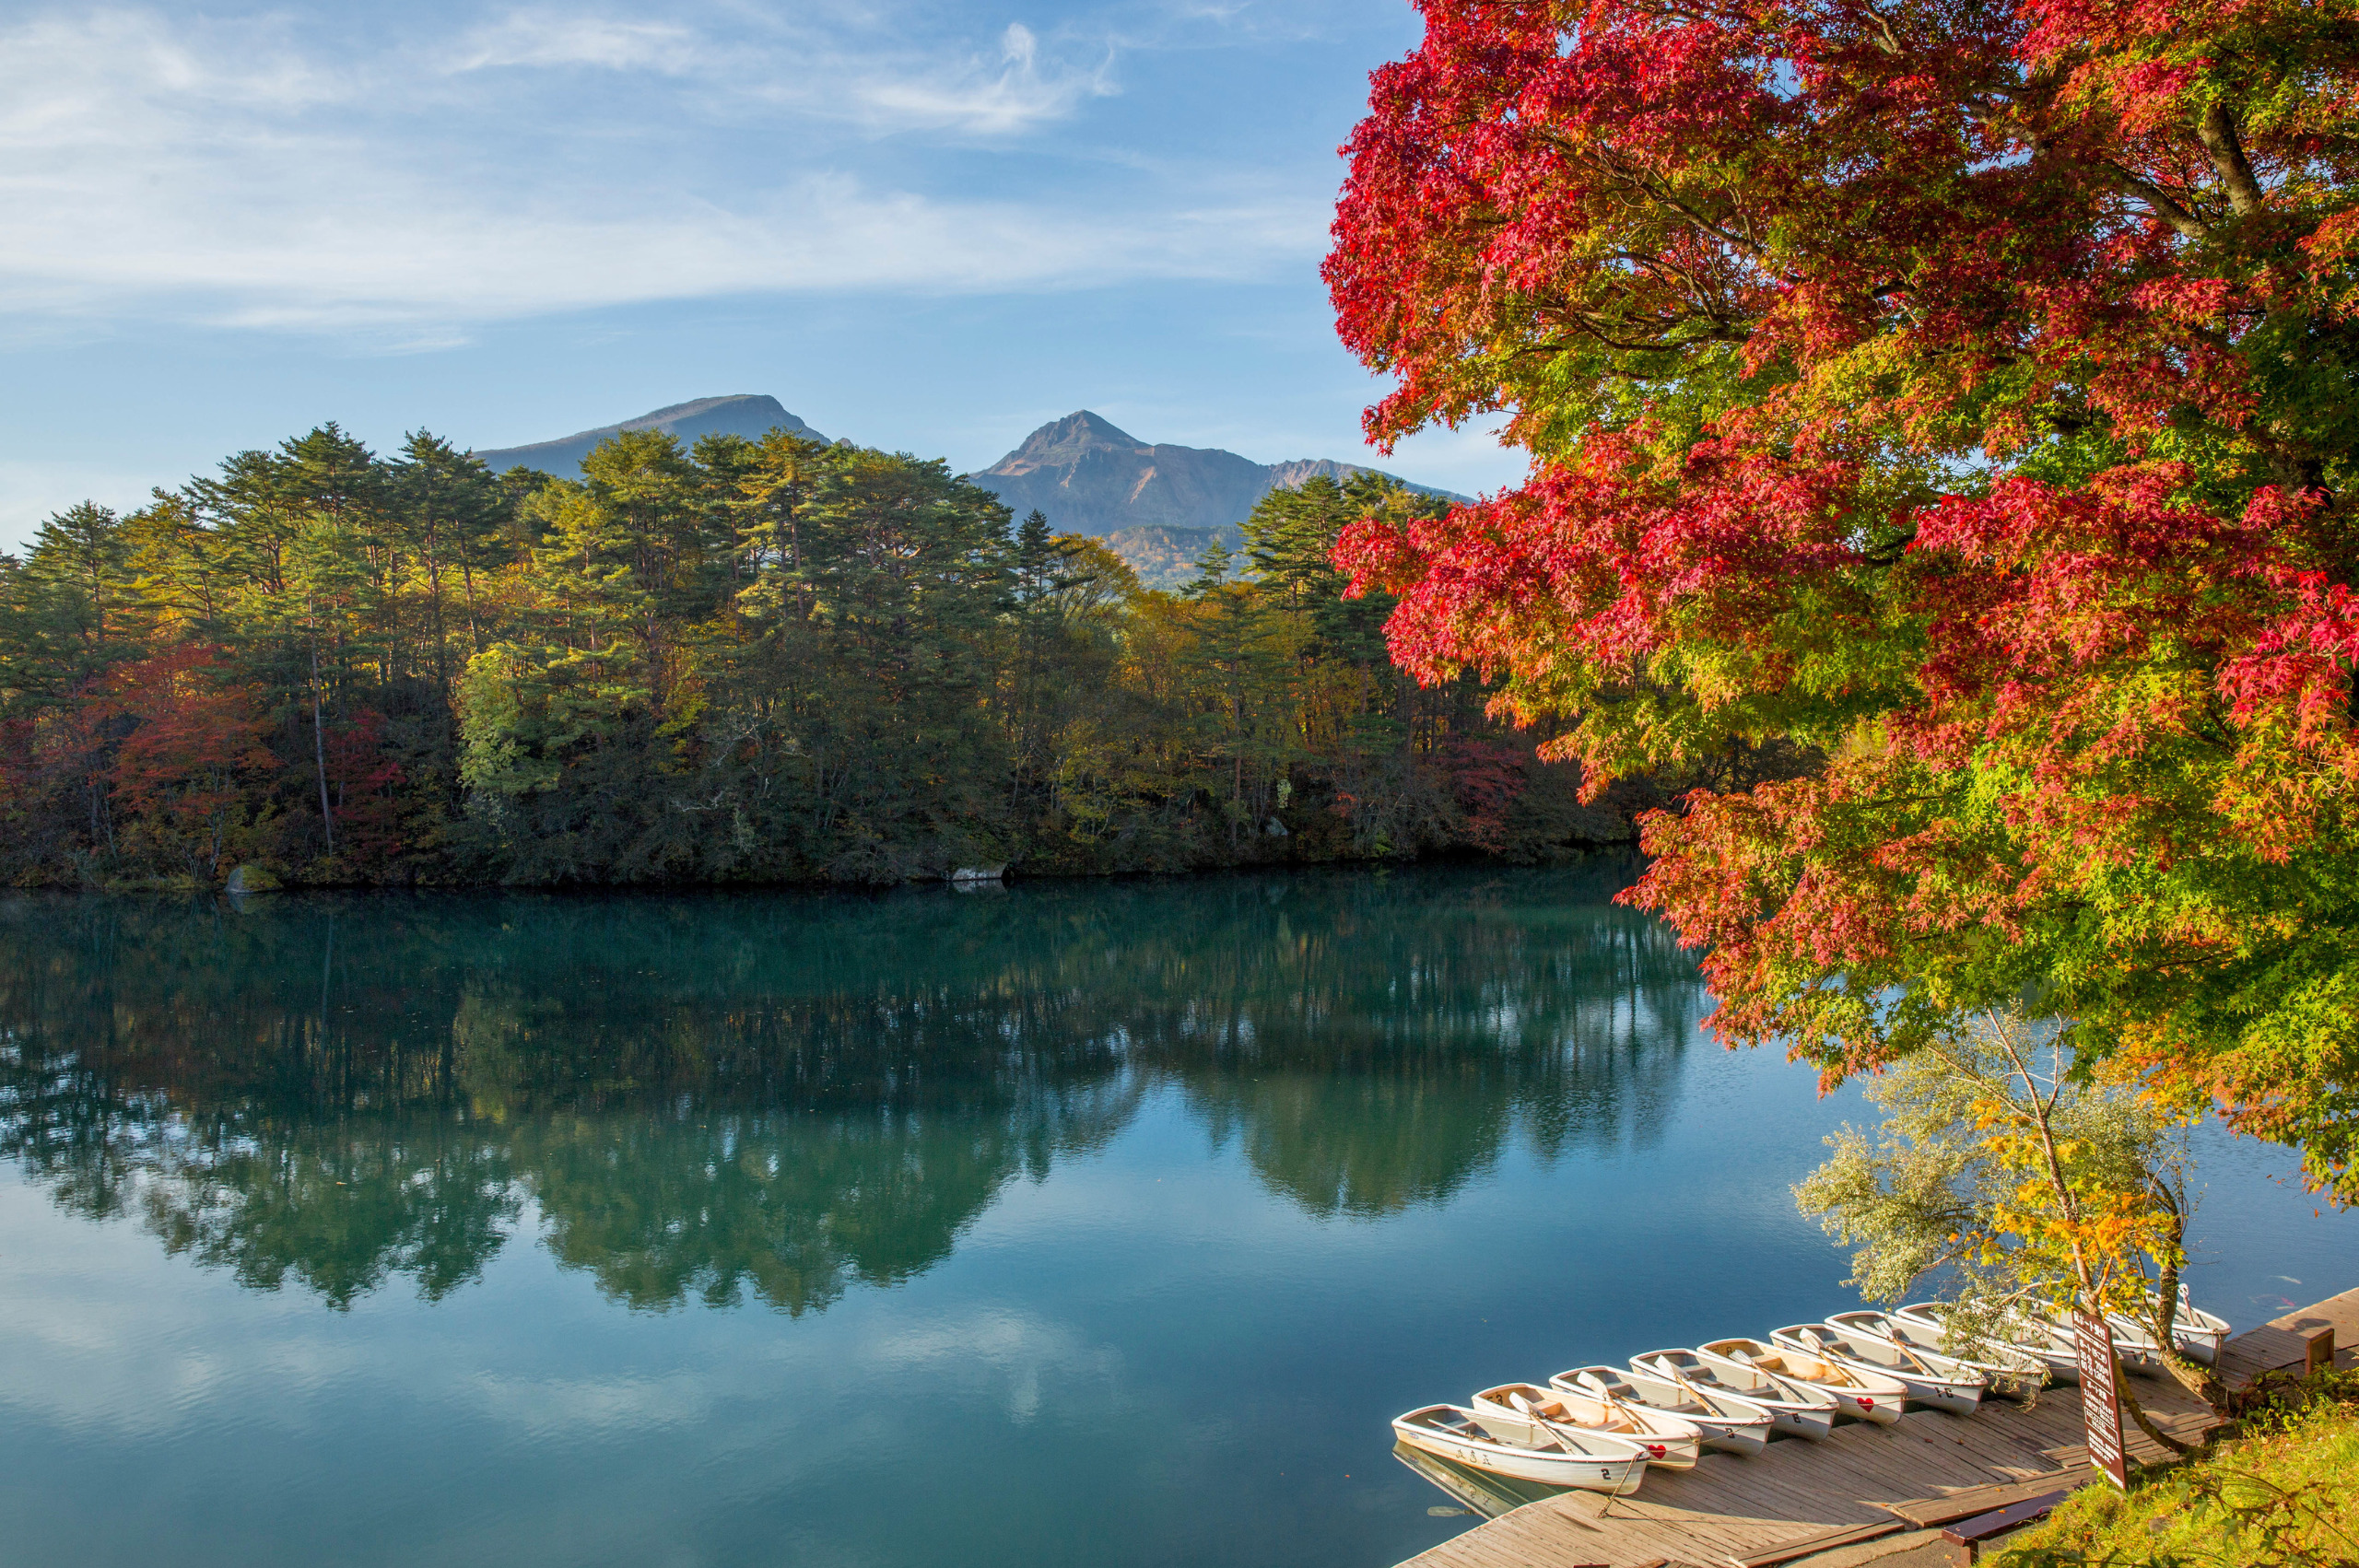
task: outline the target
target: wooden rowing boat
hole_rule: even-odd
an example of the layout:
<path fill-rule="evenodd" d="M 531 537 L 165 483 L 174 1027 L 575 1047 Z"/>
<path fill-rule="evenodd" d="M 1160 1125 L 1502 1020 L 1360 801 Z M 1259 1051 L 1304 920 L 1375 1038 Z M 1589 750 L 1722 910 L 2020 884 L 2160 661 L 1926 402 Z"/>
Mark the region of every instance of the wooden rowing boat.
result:
<path fill-rule="evenodd" d="M 2006 1348 L 2037 1360 L 2046 1369 L 2050 1381 L 2070 1387 L 2079 1383 L 2078 1360 L 2075 1336 L 2041 1315 L 2015 1312 L 2008 1314 L 2000 1323 Z M 1941 1303 L 1926 1302 L 1904 1305 L 1890 1316 L 1946 1336 L 1947 1306 Z"/>
<path fill-rule="evenodd" d="M 1961 1356 L 1948 1350 L 1945 1332 L 1895 1314 L 1873 1310 L 1857 1310 L 1831 1315 L 1827 1321 L 1834 1326 L 1885 1338 L 1934 1360 L 1936 1365 L 1950 1364 L 1972 1369 L 1984 1376 L 1991 1394 L 2020 1400 L 2032 1398 L 2048 1380 L 2048 1363 L 2030 1352 L 2005 1344 L 1987 1348 L 1984 1359 Z"/>
<path fill-rule="evenodd" d="M 2177 1291 L 2177 1304 L 2171 1325 L 2174 1340 L 2179 1350 L 2191 1358 L 2207 1365 L 2214 1364 L 2221 1351 L 2234 1328 L 2224 1318 L 2191 1305 L 2187 1286 L 2181 1284 Z M 2150 1305 L 2159 1303 L 2158 1293 L 2149 1293 Z"/>
<path fill-rule="evenodd" d="M 1699 1346 L 1699 1353 L 1753 1366 L 1787 1380 L 1823 1389 L 1837 1400 L 1840 1413 L 1848 1418 L 1889 1425 L 1899 1421 L 1907 1389 L 1897 1378 L 1862 1370 L 1856 1370 L 1809 1353 L 1778 1347 L 1758 1340 L 1732 1338 Z"/>
<path fill-rule="evenodd" d="M 1684 1381 L 1708 1391 L 1728 1394 L 1765 1409 L 1771 1414 L 1773 1433 L 1821 1441 L 1830 1435 L 1840 1408 L 1833 1395 L 1823 1389 L 1781 1378 L 1765 1370 L 1694 1350 L 1672 1349 L 1631 1358 L 1635 1369 L 1676 1381 Z"/>
<path fill-rule="evenodd" d="M 1519 1444 L 1487 1428 L 1474 1410 L 1445 1404 L 1413 1410 L 1394 1419 L 1391 1425 L 1400 1442 L 1475 1469 L 1521 1480 L 1622 1496 L 1637 1490 L 1649 1461 L 1636 1446 L 1613 1436 L 1568 1428 L 1552 1433 L 1544 1443 Z"/>
<path fill-rule="evenodd" d="M 1551 1376 L 1552 1388 L 1612 1398 L 1678 1418 L 1696 1427 L 1704 1445 L 1737 1455 L 1756 1455 L 1766 1447 L 1772 1430 L 1771 1411 L 1748 1400 L 1643 1371 L 1598 1364 L 1572 1369 Z"/>
<path fill-rule="evenodd" d="M 1887 1338 L 1829 1322 L 1792 1325 L 1774 1330 L 1769 1339 L 1778 1348 L 1828 1361 L 1852 1373 L 1876 1375 L 1901 1384 L 1907 1401 L 1966 1416 L 1976 1412 L 1989 1385 L 1982 1374 L 1943 1358 L 1918 1352 Z"/>
<path fill-rule="evenodd" d="M 2108 1312 L 2105 1316 L 2111 1332 L 2115 1352 L 2124 1368 L 2132 1373 L 2150 1377 L 2164 1375 L 2166 1367 L 2161 1346 L 2150 1327 L 2124 1314 Z M 2056 1326 L 2069 1333 L 2078 1333 L 2069 1322 L 2058 1321 Z"/>
<path fill-rule="evenodd" d="M 1527 1384 L 1509 1384 L 1484 1390 L 1473 1396 L 1472 1406 L 1485 1428 L 1529 1444 L 1562 1426 L 1603 1433 L 1637 1445 L 1652 1467 L 1668 1469 L 1692 1469 L 1700 1454 L 1702 1433 L 1695 1425 L 1679 1418 L 1582 1392 L 1571 1392 Z"/>

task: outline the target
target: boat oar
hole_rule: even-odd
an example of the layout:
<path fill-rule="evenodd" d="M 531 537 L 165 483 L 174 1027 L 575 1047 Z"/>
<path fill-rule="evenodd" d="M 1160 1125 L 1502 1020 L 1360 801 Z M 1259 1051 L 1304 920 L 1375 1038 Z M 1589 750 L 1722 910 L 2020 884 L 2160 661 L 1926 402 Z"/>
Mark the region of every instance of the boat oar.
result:
<path fill-rule="evenodd" d="M 1565 1440 L 1559 1429 L 1559 1424 L 1543 1413 L 1539 1407 L 1526 1396 L 1519 1393 L 1509 1393 L 1508 1398 L 1510 1407 L 1528 1418 L 1543 1436 L 1556 1445 L 1561 1450 L 1569 1455 L 1583 1451 Z"/>
<path fill-rule="evenodd" d="M 1562 1451 L 1570 1454 L 1575 1450 L 1555 1433 L 1554 1423 L 1548 1421 L 1527 1397 L 1519 1393 L 1510 1393 L 1508 1397 L 1509 1406 L 1528 1418 L 1538 1430 L 1554 1441 Z M 1614 1493 L 1608 1492 L 1600 1509 L 1600 1516 L 1608 1513 L 1616 1498 Z"/>
<path fill-rule="evenodd" d="M 1542 1414 L 1532 1401 L 1522 1394 L 1510 1392 L 1508 1397 L 1510 1407 L 1527 1418 L 1544 1437 L 1567 1452 L 1571 1452 L 1555 1433 L 1553 1423 Z"/>
<path fill-rule="evenodd" d="M 1559 1424 L 1543 1414 L 1535 1404 L 1521 1393 L 1509 1393 L 1508 1399 L 1511 1407 L 1525 1416 L 1555 1442 L 1558 1447 L 1568 1455 L 1587 1450 L 1578 1449 L 1561 1434 Z M 1652 1443 L 1639 1427 L 1639 1437 L 1631 1445 L 1640 1457 L 1661 1457 L 1665 1452 L 1665 1446 Z M 1609 1493 L 1601 1514 L 1609 1509 L 1618 1493 Z"/>

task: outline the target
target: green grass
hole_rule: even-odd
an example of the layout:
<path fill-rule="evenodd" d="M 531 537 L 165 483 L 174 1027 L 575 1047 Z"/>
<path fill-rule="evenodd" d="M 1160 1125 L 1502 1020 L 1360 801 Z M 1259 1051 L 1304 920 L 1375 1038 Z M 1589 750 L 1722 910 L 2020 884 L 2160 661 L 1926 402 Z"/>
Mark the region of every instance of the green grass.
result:
<path fill-rule="evenodd" d="M 2084 1488 L 2046 1521 L 1987 1560 L 2001 1568 L 2075 1568 L 2088 1563 L 2142 1568 L 2359 1568 L 2359 1375 L 2337 1374 L 2303 1383 L 2279 1383 L 2255 1402 L 2235 1432 L 2184 1464 L 2139 1476 L 2126 1496 L 2103 1484 Z"/>

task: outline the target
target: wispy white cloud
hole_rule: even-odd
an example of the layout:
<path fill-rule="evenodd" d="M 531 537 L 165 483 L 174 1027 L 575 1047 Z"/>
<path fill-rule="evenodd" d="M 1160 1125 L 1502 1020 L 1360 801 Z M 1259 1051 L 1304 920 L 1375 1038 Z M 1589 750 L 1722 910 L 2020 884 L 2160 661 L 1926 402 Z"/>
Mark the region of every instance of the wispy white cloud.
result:
<path fill-rule="evenodd" d="M 765 31 L 722 39 L 687 20 L 519 9 L 490 16 L 447 45 L 334 52 L 283 19 L 202 21 L 142 9 L 43 15 L 0 31 L 0 310 L 33 321 L 159 315 L 254 327 L 370 332 L 394 347 L 451 342 L 482 321 L 656 300 L 767 291 L 1026 289 L 1157 276 L 1235 277 L 1315 254 L 1323 242 L 1324 196 L 1226 173 L 1167 176 L 1109 202 L 1079 193 L 911 187 L 907 166 L 872 167 L 860 148 L 880 134 L 1015 138 L 1115 90 L 1109 52 L 1082 65 L 1018 23 L 1003 26 L 989 43 L 919 56 L 865 32 Z M 516 73 L 591 72 L 616 85 L 569 94 L 518 84 Z M 711 154 L 713 115 L 734 116 L 728 158 Z"/>
<path fill-rule="evenodd" d="M 418 329 L 648 300 L 761 292 L 895 288 L 928 292 L 1015 290 L 1142 276 L 1235 276 L 1316 247 L 1320 211 L 1250 205 L 1134 216 L 1113 222 L 1002 202 L 945 200 L 872 187 L 849 175 L 808 175 L 729 205 L 671 192 L 645 192 L 601 212 L 557 198 L 511 205 L 479 201 L 413 178 L 381 172 L 347 195 L 321 190 L 313 205 L 272 213 L 241 200 L 251 190 L 192 171 L 169 191 L 124 192 L 140 205 L 143 243 L 116 245 L 116 210 L 98 200 L 52 211 L 44 222 L 0 231 L 0 310 L 95 313 L 134 302 L 187 316 L 252 327 Z"/>
<path fill-rule="evenodd" d="M 544 67 L 586 66 L 616 71 L 637 70 L 680 76 L 713 64 L 715 53 L 690 29 L 675 21 L 587 16 L 553 10 L 517 10 L 469 31 L 449 66 L 457 73 L 503 67 Z"/>
<path fill-rule="evenodd" d="M 1011 23 L 1003 32 L 997 59 L 977 58 L 952 66 L 898 76 L 874 76 L 856 85 L 856 99 L 875 120 L 917 128 L 950 128 L 980 135 L 1008 134 L 1067 117 L 1087 98 L 1111 96 L 1110 54 L 1095 68 L 1085 70 L 1044 63 L 1037 36 L 1023 25 Z"/>
<path fill-rule="evenodd" d="M 353 99 L 356 84 L 346 72 L 308 57 L 295 47 L 284 25 L 271 20 L 220 24 L 171 21 L 154 12 L 97 10 L 37 16 L 0 33 L 0 135 L 14 149 L 75 149 L 144 142 L 155 127 L 155 111 L 168 103 L 185 112 L 233 111 L 242 118 L 289 114 Z"/>
<path fill-rule="evenodd" d="M 447 69 L 453 74 L 502 69 L 581 69 L 696 78 L 700 112 L 741 115 L 763 107 L 886 135 L 941 131 L 988 138 L 1021 134 L 1069 118 L 1086 99 L 1114 95 L 1111 41 L 1098 40 L 1086 63 L 1047 47 L 1032 28 L 1012 21 L 985 47 L 921 51 L 812 24 L 775 25 L 723 40 L 678 21 L 522 8 L 475 27 L 451 56 Z"/>
<path fill-rule="evenodd" d="M 1159 0 L 1134 11 L 1123 33 L 1125 41 L 1172 47 L 1226 46 L 1238 42 L 1296 41 L 1332 35 L 1340 26 L 1363 21 L 1368 7 L 1364 0 L 1354 6 L 1337 6 L 1330 0 Z"/>

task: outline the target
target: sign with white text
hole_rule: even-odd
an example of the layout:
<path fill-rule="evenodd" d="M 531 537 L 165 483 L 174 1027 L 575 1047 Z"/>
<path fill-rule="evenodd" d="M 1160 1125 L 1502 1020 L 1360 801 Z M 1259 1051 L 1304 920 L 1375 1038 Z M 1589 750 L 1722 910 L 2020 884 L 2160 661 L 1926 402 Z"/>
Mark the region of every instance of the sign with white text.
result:
<path fill-rule="evenodd" d="M 2128 1478 L 2116 1381 L 2114 1347 L 2110 1328 L 2102 1314 L 2076 1309 L 2073 1318 L 2086 1445 L 2092 1465 L 2126 1492 Z"/>

